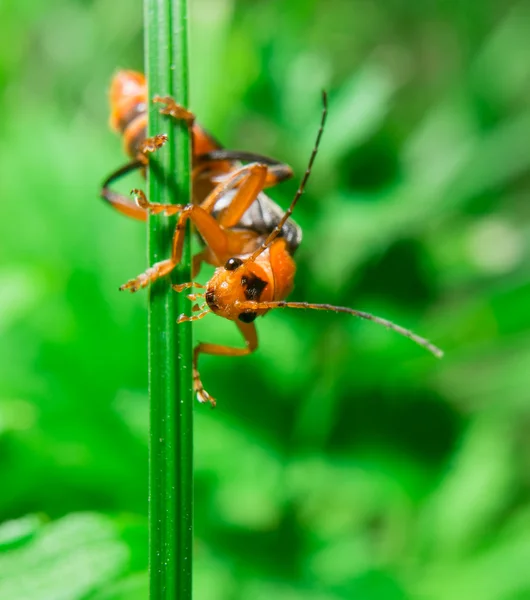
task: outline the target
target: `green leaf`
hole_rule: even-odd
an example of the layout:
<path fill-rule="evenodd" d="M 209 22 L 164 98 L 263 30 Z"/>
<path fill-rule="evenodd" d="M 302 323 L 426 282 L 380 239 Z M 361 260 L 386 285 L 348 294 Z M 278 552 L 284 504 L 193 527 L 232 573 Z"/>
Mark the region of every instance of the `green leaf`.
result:
<path fill-rule="evenodd" d="M 126 544 L 121 541 L 118 527 L 109 517 L 95 513 L 76 513 L 45 525 L 37 532 L 26 538 L 26 543 L 12 551 L 0 554 L 0 598 L 15 600 L 29 599 L 34 600 L 78 600 L 87 594 L 108 583 L 124 572 L 129 560 L 129 550 Z M 19 534 L 33 524 L 32 517 L 26 517 L 18 522 Z M 16 528 L 12 522 L 9 527 Z"/>

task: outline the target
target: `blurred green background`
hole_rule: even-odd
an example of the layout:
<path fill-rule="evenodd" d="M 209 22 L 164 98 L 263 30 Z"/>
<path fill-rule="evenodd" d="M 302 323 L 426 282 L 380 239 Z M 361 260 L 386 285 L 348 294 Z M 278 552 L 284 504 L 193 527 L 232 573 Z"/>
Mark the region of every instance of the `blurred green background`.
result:
<path fill-rule="evenodd" d="M 204 358 L 201 371 L 207 388 L 218 398 L 218 409 L 195 405 L 195 598 L 211 600 L 461 600 L 516 600 L 530 598 L 530 201 L 530 1 L 376 2 L 372 0 L 191 0 L 191 105 L 203 124 L 229 147 L 265 153 L 291 163 L 299 177 L 270 193 L 286 207 L 309 157 L 320 115 L 320 89 L 327 88 L 330 99 L 329 123 L 307 192 L 295 213 L 304 233 L 294 299 L 346 305 L 385 316 L 433 340 L 447 352 L 442 362 L 382 327 L 334 314 L 276 311 L 258 322 L 261 345 L 256 355 L 242 359 Z M 109 210 L 97 197 L 102 178 L 125 161 L 119 138 L 108 130 L 107 87 L 116 68 L 142 69 L 142 6 L 137 2 L 94 0 L 7 1 L 0 4 L 0 193 L 3 203 L 0 233 L 0 598 L 7 600 L 137 600 L 147 598 L 147 469 L 146 294 L 118 294 L 117 287 L 146 267 L 144 227 Z M 196 324 L 196 340 L 239 342 L 234 325 L 212 316 Z"/>

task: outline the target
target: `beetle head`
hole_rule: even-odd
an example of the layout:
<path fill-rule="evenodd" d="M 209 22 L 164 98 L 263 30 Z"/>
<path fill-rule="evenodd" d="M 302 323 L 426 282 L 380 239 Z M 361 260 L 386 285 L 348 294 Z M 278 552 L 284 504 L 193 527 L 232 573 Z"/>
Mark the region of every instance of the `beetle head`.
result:
<path fill-rule="evenodd" d="M 254 321 L 256 317 L 266 313 L 267 309 L 252 311 L 240 308 L 241 303 L 251 301 L 269 301 L 273 299 L 273 288 L 267 275 L 261 266 L 252 261 L 245 261 L 237 257 L 233 257 L 228 260 L 223 267 L 217 268 L 208 284 L 205 298 L 209 307 L 215 314 L 234 321 L 238 320 L 247 323 Z"/>

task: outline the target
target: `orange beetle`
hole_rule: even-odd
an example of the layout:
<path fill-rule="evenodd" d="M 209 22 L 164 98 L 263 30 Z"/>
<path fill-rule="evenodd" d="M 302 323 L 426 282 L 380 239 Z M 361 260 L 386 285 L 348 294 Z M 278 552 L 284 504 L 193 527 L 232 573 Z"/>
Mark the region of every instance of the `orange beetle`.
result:
<path fill-rule="evenodd" d="M 281 163 L 258 161 L 242 166 L 233 162 L 210 192 L 202 198 L 194 191 L 194 203 L 185 206 L 150 203 L 141 190 L 133 190 L 138 208 L 152 214 L 179 215 L 173 238 L 170 258 L 157 263 L 135 278 L 122 285 L 120 289 L 135 292 L 172 271 L 181 261 L 186 221 L 190 218 L 206 246 L 194 259 L 194 273 L 198 272 L 201 262 L 205 261 L 217 267 L 209 282 L 205 285 L 193 282 L 172 286 L 178 293 L 191 288 L 203 288 L 206 292 L 189 294 L 190 301 L 205 300 L 197 314 L 190 317 L 181 314 L 178 323 L 201 319 L 210 312 L 235 322 L 245 339 L 245 347 L 240 348 L 210 343 L 199 343 L 194 350 L 193 367 L 194 387 L 199 401 L 215 404 L 215 400 L 204 388 L 198 370 L 198 359 L 201 354 L 229 356 L 242 356 L 252 352 L 259 346 L 254 320 L 272 309 L 281 308 L 312 309 L 345 313 L 376 322 L 414 341 L 438 357 L 442 357 L 442 351 L 425 339 L 385 319 L 346 307 L 300 302 L 289 302 L 285 300 L 293 288 L 296 266 L 293 255 L 302 239 L 301 229 L 290 217 L 297 202 L 302 195 L 314 162 L 322 135 L 327 113 L 327 101 L 324 93 L 324 108 L 316 142 L 306 171 L 299 188 L 288 210 L 284 211 L 262 192 L 266 186 L 277 182 L 277 173 L 284 167 Z M 184 119 L 189 123 L 194 123 L 189 112 L 166 98 L 164 102 L 175 110 L 166 112 L 173 117 Z M 194 164 L 200 162 L 194 149 Z M 155 145 L 154 151 L 163 144 L 162 140 Z"/>

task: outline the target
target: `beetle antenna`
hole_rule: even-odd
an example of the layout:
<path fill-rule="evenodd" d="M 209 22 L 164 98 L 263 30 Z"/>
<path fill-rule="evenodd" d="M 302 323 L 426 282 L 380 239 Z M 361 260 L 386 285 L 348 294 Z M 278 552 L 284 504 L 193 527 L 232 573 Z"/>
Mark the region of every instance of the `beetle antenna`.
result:
<path fill-rule="evenodd" d="M 304 302 L 270 301 L 259 302 L 251 301 L 238 303 L 240 308 L 253 311 L 264 309 L 289 308 L 302 309 L 309 309 L 349 314 L 359 318 L 377 323 L 411 340 L 431 353 L 438 358 L 442 358 L 444 354 L 442 350 L 424 338 L 403 327 L 383 318 L 371 314 L 346 307 L 336 306 L 328 304 L 316 304 Z"/>
<path fill-rule="evenodd" d="M 267 249 L 281 232 L 284 225 L 292 213 L 296 204 L 304 192 L 308 180 L 315 160 L 323 133 L 328 111 L 327 102 L 327 93 L 323 89 L 322 96 L 323 107 L 320 126 L 317 134 L 316 141 L 309 160 L 308 166 L 301 181 L 300 185 L 289 207 L 275 228 L 268 236 L 261 246 L 258 247 L 247 260 L 254 261 L 261 253 Z"/>

